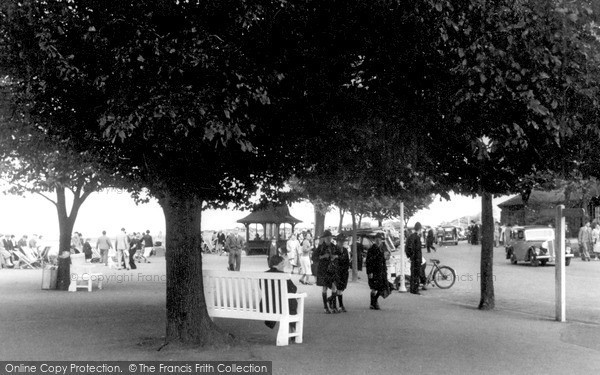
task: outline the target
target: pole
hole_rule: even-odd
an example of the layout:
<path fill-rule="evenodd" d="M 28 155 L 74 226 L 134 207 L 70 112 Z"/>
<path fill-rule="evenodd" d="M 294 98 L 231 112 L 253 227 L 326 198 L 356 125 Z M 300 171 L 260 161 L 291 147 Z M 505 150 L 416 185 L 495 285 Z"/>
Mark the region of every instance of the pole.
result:
<path fill-rule="evenodd" d="M 565 293 L 566 289 L 565 284 L 565 220 L 563 213 L 564 205 L 558 205 L 556 209 L 556 228 L 554 249 L 555 251 L 555 294 L 556 316 L 556 320 L 560 322 L 566 322 L 566 298 Z"/>
<path fill-rule="evenodd" d="M 400 282 L 398 292 L 407 292 L 405 284 L 405 277 L 404 273 L 405 269 L 405 242 L 404 211 L 404 203 L 400 201 L 400 273 L 399 271 Z"/>

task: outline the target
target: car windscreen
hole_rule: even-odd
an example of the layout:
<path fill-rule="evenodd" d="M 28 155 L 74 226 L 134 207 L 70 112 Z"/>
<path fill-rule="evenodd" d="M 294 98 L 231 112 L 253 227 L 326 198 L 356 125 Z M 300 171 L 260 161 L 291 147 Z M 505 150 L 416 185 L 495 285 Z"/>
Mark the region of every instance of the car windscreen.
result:
<path fill-rule="evenodd" d="M 554 230 L 551 228 L 538 228 L 534 229 L 527 229 L 525 232 L 525 240 L 528 241 L 540 241 L 553 240 L 554 238 Z"/>

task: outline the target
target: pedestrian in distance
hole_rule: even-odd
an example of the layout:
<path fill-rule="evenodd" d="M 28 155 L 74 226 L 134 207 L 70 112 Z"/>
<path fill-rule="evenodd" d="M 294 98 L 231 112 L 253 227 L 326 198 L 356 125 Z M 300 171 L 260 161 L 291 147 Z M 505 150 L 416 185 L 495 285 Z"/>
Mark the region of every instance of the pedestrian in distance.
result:
<path fill-rule="evenodd" d="M 228 263 L 228 270 L 233 271 L 240 271 L 241 265 L 241 254 L 243 249 L 244 243 L 243 239 L 239 233 L 239 228 L 235 228 L 233 232 L 227 238 L 225 242 L 225 249 L 229 252 Z"/>
<path fill-rule="evenodd" d="M 294 233 L 292 233 L 286 243 L 287 256 L 289 263 L 292 267 L 291 274 L 293 274 L 295 268 L 300 268 L 299 259 L 300 247 L 300 243 Z"/>
<path fill-rule="evenodd" d="M 106 231 L 102 231 L 102 235 L 98 238 L 96 246 L 97 250 L 99 250 L 101 257 L 101 262 L 106 266 L 108 266 L 108 255 L 109 251 L 112 247 L 112 244 L 110 240 L 106 235 Z"/>
<path fill-rule="evenodd" d="M 592 249 L 596 260 L 600 260 L 600 225 L 596 222 L 592 224 L 593 228 L 591 234 L 593 246 Z"/>
<path fill-rule="evenodd" d="M 146 232 L 142 237 L 142 241 L 144 248 L 143 253 L 140 258 L 143 258 L 145 263 L 150 263 L 150 261 L 148 261 L 148 257 L 150 257 L 152 253 L 153 249 L 153 240 L 149 230 L 146 230 Z"/>
<path fill-rule="evenodd" d="M 580 252 L 581 260 L 584 261 L 591 261 L 590 254 L 590 245 L 592 241 L 591 230 L 589 220 L 580 228 L 578 235 L 578 240 Z"/>
<path fill-rule="evenodd" d="M 389 282 L 387 278 L 387 268 L 383 245 L 384 235 L 380 232 L 374 239 L 375 243 L 368 239 L 365 240 L 366 244 L 364 245 L 368 247 L 366 261 L 366 270 L 368 278 L 368 285 L 371 290 L 370 295 L 370 309 L 375 310 L 381 310 L 377 300 L 381 296 L 386 297 L 389 293 Z"/>
<path fill-rule="evenodd" d="M 421 236 L 422 226 L 418 221 L 414 227 L 414 232 L 410 234 L 406 241 L 405 252 L 407 256 L 411 261 L 410 293 L 417 295 L 420 295 L 419 288 L 420 281 L 422 260 L 421 241 Z"/>
<path fill-rule="evenodd" d="M 125 268 L 130 271 L 129 260 L 129 239 L 125 230 L 125 228 L 121 228 L 121 232 L 116 236 L 115 241 L 115 247 L 117 251 L 117 269 L 119 270 Z"/>
<path fill-rule="evenodd" d="M 427 233 L 426 242 L 427 252 L 431 254 L 431 250 L 436 251 L 436 249 L 434 246 L 434 242 L 435 238 L 433 228 L 430 228 Z M 442 237 L 443 235 L 443 228 L 442 230 Z M 443 237 L 442 240 L 443 242 Z"/>
<path fill-rule="evenodd" d="M 313 274 L 312 272 L 311 257 L 312 245 L 310 240 L 305 237 L 302 241 L 301 245 L 300 264 L 300 271 L 302 275 L 299 282 L 306 285 L 313 285 L 309 281 L 309 277 Z"/>

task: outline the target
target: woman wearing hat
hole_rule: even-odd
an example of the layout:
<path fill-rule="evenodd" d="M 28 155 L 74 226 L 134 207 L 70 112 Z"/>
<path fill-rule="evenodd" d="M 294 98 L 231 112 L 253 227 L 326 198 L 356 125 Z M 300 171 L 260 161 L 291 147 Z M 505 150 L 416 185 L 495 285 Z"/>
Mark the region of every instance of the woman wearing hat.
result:
<path fill-rule="evenodd" d="M 326 229 L 320 239 L 320 243 L 316 251 L 316 258 L 318 258 L 317 277 L 317 285 L 322 287 L 322 296 L 324 307 L 324 311 L 328 314 L 337 312 L 335 296 L 336 296 L 337 292 L 336 280 L 338 275 L 337 270 L 337 260 L 339 256 L 339 252 L 336 246 L 331 242 L 332 236 L 331 232 Z M 328 289 L 332 289 L 332 299 L 327 299 Z"/>
<path fill-rule="evenodd" d="M 371 296 L 370 309 L 376 310 L 380 310 L 378 303 L 378 299 L 389 287 L 389 283 L 387 279 L 387 269 L 384 251 L 381 242 L 384 237 L 384 235 L 380 233 L 375 237 L 375 241 L 368 250 L 366 260 L 366 270 L 368 277 L 368 281 L 371 292 Z"/>
<path fill-rule="evenodd" d="M 343 292 L 346 288 L 348 283 L 349 275 L 350 261 L 348 245 L 346 238 L 343 234 L 339 234 L 336 238 L 339 256 L 337 260 L 337 278 L 336 282 L 337 292 L 329 298 L 331 300 L 335 299 L 336 294 L 339 305 L 339 309 L 338 312 L 346 312 L 343 302 Z M 334 304 L 330 303 L 331 310 L 333 310 L 335 306 Z"/>

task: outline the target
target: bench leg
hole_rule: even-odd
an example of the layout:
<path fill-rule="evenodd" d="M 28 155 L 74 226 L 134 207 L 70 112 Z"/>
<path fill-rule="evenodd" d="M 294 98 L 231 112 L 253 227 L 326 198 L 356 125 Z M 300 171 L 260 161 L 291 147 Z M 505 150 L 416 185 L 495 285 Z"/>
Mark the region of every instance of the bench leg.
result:
<path fill-rule="evenodd" d="M 70 292 L 76 292 L 77 285 L 77 281 L 75 280 L 71 280 L 69 285 L 68 290 Z"/>
<path fill-rule="evenodd" d="M 299 319 L 301 320 L 294 324 L 296 324 L 296 332 L 297 336 L 295 337 L 294 338 L 294 342 L 297 344 L 301 344 L 303 340 L 302 341 L 303 335 L 303 319 Z"/>
<path fill-rule="evenodd" d="M 92 292 L 92 284 L 93 282 L 91 277 L 87 280 L 88 282 L 88 288 L 87 286 L 88 292 Z"/>
<path fill-rule="evenodd" d="M 290 322 L 286 320 L 280 320 L 276 343 L 277 346 L 286 346 L 289 344 Z"/>

